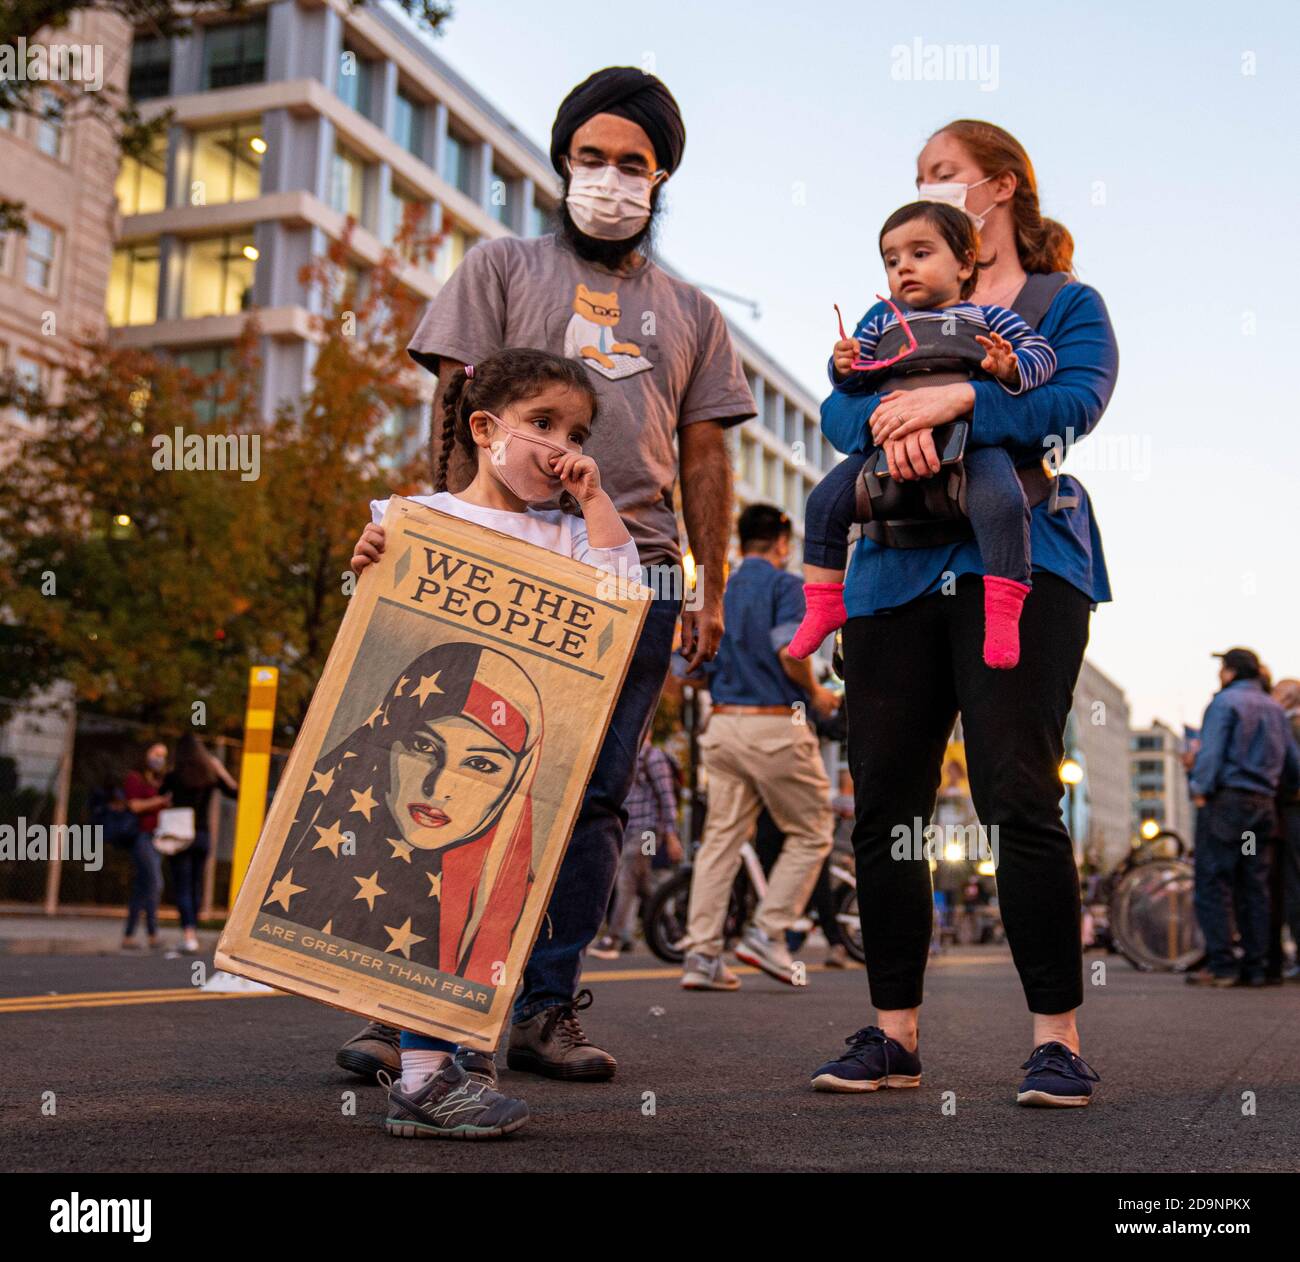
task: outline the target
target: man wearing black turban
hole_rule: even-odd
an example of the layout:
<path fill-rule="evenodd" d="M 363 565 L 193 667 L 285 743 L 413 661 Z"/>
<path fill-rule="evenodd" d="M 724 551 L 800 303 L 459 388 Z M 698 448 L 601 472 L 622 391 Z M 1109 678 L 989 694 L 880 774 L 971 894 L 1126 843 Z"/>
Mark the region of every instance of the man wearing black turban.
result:
<path fill-rule="evenodd" d="M 671 174 L 679 166 L 685 143 L 685 129 L 678 105 L 668 88 L 655 76 L 633 67 L 608 67 L 595 73 L 572 90 L 560 105 L 552 128 L 551 163 L 561 175 L 565 174 L 563 161 L 576 130 L 596 115 L 609 114 L 630 120 L 646 132 L 659 166 Z"/>
<path fill-rule="evenodd" d="M 633 67 L 600 69 L 565 96 L 554 121 L 550 157 L 564 184 L 556 232 L 528 238 L 504 235 L 475 244 L 429 305 L 407 349 L 414 359 L 439 377 L 434 414 L 441 414 L 442 392 L 455 369 L 514 346 L 545 350 L 582 363 L 599 398 L 598 418 L 584 447 L 599 464 L 602 480 L 637 546 L 647 585 L 655 593 L 551 896 L 544 930 L 533 949 L 515 1008 L 506 1063 L 512 1068 L 572 1081 L 609 1079 L 616 1072 L 616 1058 L 588 1041 L 578 1020 L 577 988 L 584 952 L 603 924 L 622 854 L 625 798 L 634 780 L 636 759 L 666 679 L 680 615 L 681 649 L 692 672 L 714 657 L 723 634 L 722 582 L 731 527 L 732 487 L 723 429 L 755 415 L 755 405 L 724 318 L 707 294 L 657 265 L 647 247 L 663 185 L 681 163 L 686 133 L 676 101 L 660 79 Z M 698 582 L 686 609 L 679 525 L 673 510 L 677 486 Z M 462 491 L 474 474 L 452 449 L 447 470 L 448 490 Z M 437 469 L 445 425 L 434 424 L 431 456 Z"/>
<path fill-rule="evenodd" d="M 564 197 L 559 209 L 559 223 L 565 239 L 580 257 L 616 271 L 637 258 L 654 229 L 662 183 L 679 167 L 685 143 L 685 129 L 679 108 L 669 89 L 657 77 L 634 67 L 608 67 L 595 73 L 571 91 L 560 105 L 553 125 L 550 150 L 551 162 L 564 181 Z M 649 203 L 640 207 L 631 198 L 644 188 Z"/>

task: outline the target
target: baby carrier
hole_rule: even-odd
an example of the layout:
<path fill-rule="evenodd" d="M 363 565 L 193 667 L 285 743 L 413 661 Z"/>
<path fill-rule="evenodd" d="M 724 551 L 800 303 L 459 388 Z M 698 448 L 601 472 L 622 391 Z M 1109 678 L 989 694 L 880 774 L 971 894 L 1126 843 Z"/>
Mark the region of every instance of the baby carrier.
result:
<path fill-rule="evenodd" d="M 969 419 L 960 418 L 931 430 L 942 468 L 936 476 L 911 482 L 890 478 L 884 450 L 877 450 L 867 459 L 856 485 L 856 520 L 862 523 L 862 534 L 885 547 L 912 548 L 940 546 L 973 538 L 973 530 L 966 514 L 966 475 L 963 459 L 970 426 Z M 870 386 L 876 394 L 972 380 L 986 352 L 975 340 L 976 327 L 960 319 L 929 318 L 909 323 L 917 344 L 914 351 L 874 376 Z M 1037 327 L 1060 289 L 1072 278 L 1065 272 L 1031 274 L 1011 307 L 1030 327 Z M 1041 459 L 1016 469 L 1031 508 L 1048 499 L 1053 513 L 1077 501 L 1059 497 L 1056 473 Z M 882 361 L 897 354 L 906 346 L 906 331 L 898 323 L 883 333 L 873 354 Z"/>

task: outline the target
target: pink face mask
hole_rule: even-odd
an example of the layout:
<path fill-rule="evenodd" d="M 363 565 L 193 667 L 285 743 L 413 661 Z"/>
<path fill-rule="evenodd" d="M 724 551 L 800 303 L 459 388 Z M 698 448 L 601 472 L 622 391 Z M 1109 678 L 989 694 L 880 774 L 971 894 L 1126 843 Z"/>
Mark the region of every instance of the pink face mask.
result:
<path fill-rule="evenodd" d="M 493 413 L 484 412 L 497 423 L 505 436 L 492 439 L 491 459 L 502 482 L 514 494 L 527 503 L 543 502 L 553 498 L 560 489 L 560 480 L 550 468 L 550 457 L 555 454 L 568 454 L 572 449 L 550 439 L 532 429 L 509 426 Z"/>

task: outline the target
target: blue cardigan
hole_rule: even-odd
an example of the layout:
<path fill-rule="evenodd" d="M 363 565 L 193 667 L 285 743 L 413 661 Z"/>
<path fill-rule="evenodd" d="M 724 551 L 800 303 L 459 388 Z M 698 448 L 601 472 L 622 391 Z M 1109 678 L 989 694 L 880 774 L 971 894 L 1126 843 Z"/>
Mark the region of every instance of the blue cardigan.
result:
<path fill-rule="evenodd" d="M 976 397 L 969 440 L 972 446 L 998 446 L 1009 450 L 1017 462 L 1045 455 L 1049 434 L 1075 442 L 1090 432 L 1098 422 L 1113 392 L 1118 370 L 1118 350 L 1104 302 L 1094 288 L 1072 281 L 1059 290 L 1037 330 L 1050 342 L 1057 356 L 1057 371 L 1047 384 L 1014 397 L 990 380 L 972 382 Z M 940 589 L 946 573 L 985 573 L 976 541 L 918 549 L 886 548 L 864 537 L 855 545 L 845 580 L 845 606 L 849 617 L 879 613 Z M 1045 501 L 1031 513 L 1032 569 L 1055 573 L 1090 596 L 1094 603 L 1112 599 L 1101 543 L 1087 494 L 1076 478 L 1062 474 L 1061 495 L 1078 497 L 1079 505 L 1051 514 Z M 881 396 L 854 392 L 836 387 L 821 407 L 822 433 L 842 453 L 863 452 L 870 444 L 869 420 Z M 858 330 L 886 308 L 879 302 L 862 317 Z"/>

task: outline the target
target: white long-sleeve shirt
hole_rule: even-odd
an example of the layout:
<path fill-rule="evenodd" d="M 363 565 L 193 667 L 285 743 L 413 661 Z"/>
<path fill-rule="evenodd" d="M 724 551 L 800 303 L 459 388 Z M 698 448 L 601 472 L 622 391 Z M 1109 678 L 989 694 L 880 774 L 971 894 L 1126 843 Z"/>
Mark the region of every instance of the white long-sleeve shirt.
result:
<path fill-rule="evenodd" d="M 641 578 L 638 550 L 633 540 L 612 548 L 596 548 L 589 544 L 586 524 L 581 518 L 555 510 L 527 508 L 522 512 L 494 509 L 461 500 L 448 491 L 430 495 L 416 495 L 408 497 L 417 503 L 527 541 L 559 554 L 601 569 L 631 584 L 639 582 Z M 371 501 L 372 521 L 381 523 L 389 500 Z"/>

